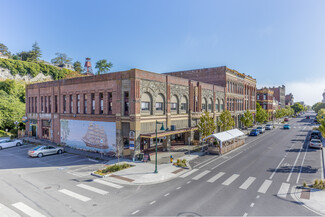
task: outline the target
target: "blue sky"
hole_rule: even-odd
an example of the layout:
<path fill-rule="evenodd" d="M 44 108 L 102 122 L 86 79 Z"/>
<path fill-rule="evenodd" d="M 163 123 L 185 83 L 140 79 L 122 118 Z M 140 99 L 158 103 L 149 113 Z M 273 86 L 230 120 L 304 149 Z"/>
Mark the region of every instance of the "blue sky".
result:
<path fill-rule="evenodd" d="M 322 92 L 325 87 L 325 1 L 321 0 L 304 1 L 294 0 L 257 0 L 217 1 L 199 0 L 195 1 L 187 0 L 152 0 L 80 1 L 43 0 L 35 1 L 0 0 L 1 12 L 0 43 L 6 44 L 13 53 L 31 49 L 31 45 L 37 40 L 43 52 L 43 59 L 50 61 L 56 52 L 62 52 L 76 60 L 84 62 L 85 57 L 91 57 L 93 65 L 100 59 L 107 59 L 113 63 L 112 71 L 126 70 L 132 68 L 138 68 L 159 73 L 166 72 L 224 65 L 250 75 L 257 79 L 258 87 L 286 84 L 288 93 L 292 91 L 297 101 L 303 100 L 310 104 L 320 101 Z"/>

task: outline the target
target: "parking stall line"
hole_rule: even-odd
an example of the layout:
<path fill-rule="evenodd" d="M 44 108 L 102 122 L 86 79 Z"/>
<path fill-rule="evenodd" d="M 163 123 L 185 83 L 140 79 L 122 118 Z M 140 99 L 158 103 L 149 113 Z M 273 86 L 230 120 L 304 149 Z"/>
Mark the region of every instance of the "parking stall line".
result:
<path fill-rule="evenodd" d="M 233 174 L 233 175 L 223 182 L 222 185 L 226 185 L 227 187 L 229 185 L 239 177 L 239 174 Z"/>
<path fill-rule="evenodd" d="M 207 182 L 212 183 L 214 182 L 225 174 L 224 172 L 219 172 L 219 173 L 208 180 L 207 181 Z"/>
<path fill-rule="evenodd" d="M 245 190 L 247 190 L 248 187 L 254 182 L 256 178 L 254 177 L 250 177 L 238 188 Z"/>
<path fill-rule="evenodd" d="M 264 195 L 272 183 L 272 181 L 270 180 L 265 180 L 258 190 L 258 193 L 263 193 Z"/>
<path fill-rule="evenodd" d="M 76 199 L 80 200 L 84 202 L 86 202 L 90 200 L 91 200 L 91 199 L 87 197 L 76 193 L 66 189 L 62 189 L 58 191 L 60 192 Z"/>
<path fill-rule="evenodd" d="M 11 205 L 13 206 L 27 215 L 33 217 L 45 217 L 45 216 L 33 209 L 27 205 L 21 202 L 16 203 Z"/>
<path fill-rule="evenodd" d="M 99 179 L 94 179 L 93 182 L 95 182 L 105 185 L 115 188 L 119 189 L 123 188 L 123 186 L 116 184 L 106 181 Z"/>
<path fill-rule="evenodd" d="M 110 192 L 97 188 L 87 185 L 83 184 L 78 184 L 77 186 L 90 191 L 103 195 L 105 195 L 109 193 Z"/>
<path fill-rule="evenodd" d="M 278 197 L 282 197 L 285 198 L 289 190 L 290 186 L 290 184 L 288 183 L 282 183 L 282 184 L 277 194 Z"/>
<path fill-rule="evenodd" d="M 197 169 L 192 169 L 192 170 L 179 176 L 179 177 L 184 178 L 194 173 L 195 172 L 199 170 Z"/>
<path fill-rule="evenodd" d="M 209 173 L 211 172 L 208 170 L 206 170 L 196 176 L 191 179 L 195 180 L 198 180 Z"/>
<path fill-rule="evenodd" d="M 10 217 L 21 217 L 20 215 L 12 210 L 6 206 L 0 203 L 0 216 L 7 217 L 7 216 Z"/>

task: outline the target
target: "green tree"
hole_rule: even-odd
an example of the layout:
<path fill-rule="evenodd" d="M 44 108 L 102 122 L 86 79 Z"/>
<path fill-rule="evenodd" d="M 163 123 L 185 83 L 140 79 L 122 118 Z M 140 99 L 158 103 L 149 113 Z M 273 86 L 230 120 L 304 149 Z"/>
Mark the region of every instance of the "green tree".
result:
<path fill-rule="evenodd" d="M 295 104 L 290 107 L 294 110 L 294 114 L 296 114 L 302 112 L 304 110 L 304 106 L 302 104 L 298 103 L 293 103 Z"/>
<path fill-rule="evenodd" d="M 108 61 L 105 59 L 103 59 L 98 61 L 97 60 L 95 68 L 99 70 L 97 71 L 98 75 L 110 71 L 110 70 L 113 66 L 114 65 L 110 62 L 106 62 Z"/>
<path fill-rule="evenodd" d="M 222 131 L 230 130 L 231 129 L 235 126 L 235 122 L 231 115 L 231 113 L 227 110 L 226 110 L 222 112 L 219 118 L 218 124 L 220 127 Z"/>
<path fill-rule="evenodd" d="M 259 103 L 256 103 L 256 121 L 260 123 L 263 123 L 268 120 L 268 114 L 265 109 L 263 109 Z"/>
<path fill-rule="evenodd" d="M 325 136 L 325 118 L 323 118 L 320 122 L 319 130 L 322 134 L 324 138 Z"/>
<path fill-rule="evenodd" d="M 70 58 L 64 53 L 60 53 L 59 52 L 55 53 L 56 57 L 50 61 L 54 64 L 57 65 L 67 64 L 71 64 L 72 62 L 72 58 Z"/>
<path fill-rule="evenodd" d="M 317 118 L 316 116 L 318 122 L 320 123 L 322 120 L 323 119 L 325 119 L 325 109 L 320 109 L 317 114 Z"/>
<path fill-rule="evenodd" d="M 11 57 L 11 55 L 10 51 L 9 51 L 7 46 L 2 43 L 0 43 L 0 53 L 2 53 L 2 54 L 7 56 L 10 57 Z"/>
<path fill-rule="evenodd" d="M 37 42 L 35 42 L 32 46 L 32 51 L 30 51 L 30 54 L 31 58 L 30 56 L 31 61 L 35 61 L 39 60 L 42 55 L 42 53 L 39 46 Z"/>
<path fill-rule="evenodd" d="M 215 131 L 216 127 L 216 125 L 214 121 L 213 117 L 211 117 L 209 112 L 204 112 L 201 116 L 198 125 L 198 129 L 201 134 L 203 137 L 204 138 L 210 135 Z"/>
<path fill-rule="evenodd" d="M 82 66 L 80 61 L 77 61 L 73 63 L 74 70 L 77 72 L 82 72 L 83 70 Z"/>
<path fill-rule="evenodd" d="M 247 112 L 246 110 L 244 114 L 240 119 L 240 120 L 246 128 L 247 127 L 251 127 L 253 124 L 254 118 L 253 120 L 253 115 L 248 109 Z"/>
<path fill-rule="evenodd" d="M 324 109 L 325 107 L 325 103 L 317 103 L 314 108 L 313 110 L 317 113 L 318 113 L 320 109 Z"/>
<path fill-rule="evenodd" d="M 16 54 L 16 56 L 17 56 L 19 60 L 26 61 L 30 60 L 31 58 L 31 53 L 28 51 L 21 51 L 21 52 Z"/>

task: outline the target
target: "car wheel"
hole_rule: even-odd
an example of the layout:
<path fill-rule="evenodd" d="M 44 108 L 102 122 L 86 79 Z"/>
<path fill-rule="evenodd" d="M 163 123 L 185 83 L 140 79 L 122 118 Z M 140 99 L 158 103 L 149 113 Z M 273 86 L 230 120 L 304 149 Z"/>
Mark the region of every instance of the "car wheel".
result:
<path fill-rule="evenodd" d="M 16 146 L 21 146 L 21 143 L 19 141 L 17 144 L 16 142 Z"/>
<path fill-rule="evenodd" d="M 40 158 L 44 156 L 42 155 L 44 154 L 40 153 L 37 155 L 39 159 Z"/>
<path fill-rule="evenodd" d="M 62 154 L 62 150 L 58 150 L 57 154 L 58 152 L 58 154 Z"/>

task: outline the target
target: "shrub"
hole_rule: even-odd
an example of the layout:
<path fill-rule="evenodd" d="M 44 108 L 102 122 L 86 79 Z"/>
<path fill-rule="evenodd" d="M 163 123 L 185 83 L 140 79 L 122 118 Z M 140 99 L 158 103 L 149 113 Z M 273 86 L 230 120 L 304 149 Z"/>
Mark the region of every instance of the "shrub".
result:
<path fill-rule="evenodd" d="M 105 174 L 114 172 L 118 171 L 131 167 L 131 165 L 129 164 L 123 163 L 125 164 L 116 164 L 108 166 L 105 168 L 101 170 L 97 170 L 96 173 L 101 175 L 105 175 Z"/>

